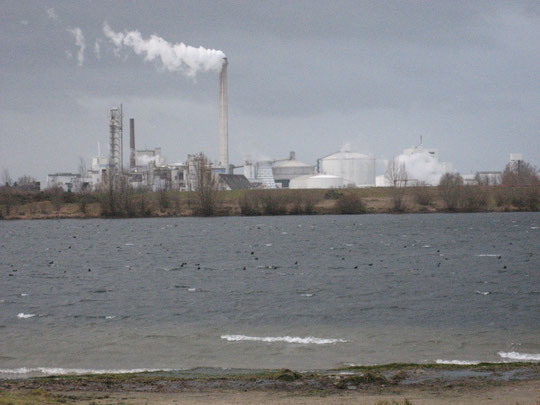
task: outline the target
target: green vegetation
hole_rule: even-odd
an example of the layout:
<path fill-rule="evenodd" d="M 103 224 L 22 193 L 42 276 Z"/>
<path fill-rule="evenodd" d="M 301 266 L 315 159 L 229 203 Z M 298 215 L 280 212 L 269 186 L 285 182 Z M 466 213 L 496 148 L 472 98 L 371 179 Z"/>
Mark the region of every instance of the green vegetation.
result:
<path fill-rule="evenodd" d="M 55 405 L 68 403 L 68 398 L 58 395 L 54 395 L 40 389 L 34 389 L 32 390 L 10 391 L 0 390 L 0 404 L 5 405 L 40 405 L 44 404 Z"/>

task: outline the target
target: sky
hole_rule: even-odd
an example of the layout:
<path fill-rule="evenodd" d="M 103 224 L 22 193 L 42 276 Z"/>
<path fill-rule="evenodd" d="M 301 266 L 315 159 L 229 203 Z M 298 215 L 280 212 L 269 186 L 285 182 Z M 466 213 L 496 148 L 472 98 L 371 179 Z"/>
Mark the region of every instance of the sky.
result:
<path fill-rule="evenodd" d="M 1 0 L 0 27 L 0 169 L 7 168 L 14 179 L 26 173 L 44 182 L 47 173 L 76 171 L 82 156 L 88 163 L 101 143 L 102 155 L 108 152 L 108 111 L 122 103 L 124 114 L 124 162 L 129 160 L 129 118 L 135 118 L 137 148 L 161 147 L 169 163 L 185 161 L 188 153 L 204 152 L 213 160 L 218 158 L 218 71 L 190 68 L 180 61 L 175 70 L 133 45 L 116 44 L 103 28 L 125 35 L 137 31 L 144 42 L 154 35 L 170 43 L 221 51 L 228 58 L 229 114 L 229 145 L 231 162 L 240 165 L 247 156 L 256 159 L 285 159 L 293 149 L 298 160 L 311 164 L 349 143 L 354 151 L 368 153 L 383 161 L 418 143 L 421 135 L 425 146 L 438 149 L 440 159 L 451 163 L 462 175 L 485 170 L 503 170 L 510 153 L 523 153 L 525 161 L 540 165 L 540 1 L 382 1 L 319 1 L 315 0 L 253 1 L 49 1 Z"/>

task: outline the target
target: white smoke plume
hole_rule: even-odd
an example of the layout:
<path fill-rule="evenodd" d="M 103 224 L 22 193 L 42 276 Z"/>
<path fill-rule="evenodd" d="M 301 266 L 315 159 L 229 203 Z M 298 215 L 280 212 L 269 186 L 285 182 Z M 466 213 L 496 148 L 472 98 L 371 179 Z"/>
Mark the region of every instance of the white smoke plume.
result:
<path fill-rule="evenodd" d="M 213 49 L 208 49 L 201 47 L 197 48 L 181 43 L 173 44 L 156 35 L 151 35 L 148 39 L 144 39 L 139 31 L 114 32 L 107 23 L 104 23 L 103 29 L 104 35 L 115 45 L 117 53 L 123 47 L 130 48 L 138 55 L 143 55 L 146 61 L 159 61 L 165 70 L 172 71 L 179 71 L 191 77 L 195 76 L 198 71 L 220 71 L 225 55 L 222 51 Z"/>
<path fill-rule="evenodd" d="M 94 44 L 94 52 L 96 56 L 97 59 L 101 59 L 101 53 L 100 40 L 96 40 Z"/>
<path fill-rule="evenodd" d="M 443 174 L 449 171 L 452 171 L 450 166 L 444 162 L 440 162 L 437 158 L 431 155 L 426 151 L 419 151 L 410 155 L 404 154 L 399 155 L 396 159 L 399 164 L 403 163 L 406 168 L 409 180 L 416 180 L 420 182 L 424 182 L 430 185 L 438 185 L 440 179 Z"/>
<path fill-rule="evenodd" d="M 67 31 L 73 34 L 75 38 L 76 44 L 79 49 L 78 48 L 77 56 L 78 66 L 82 66 L 84 62 L 84 54 L 86 46 L 85 43 L 85 39 L 83 34 L 80 28 L 77 27 L 72 29 L 68 27 Z"/>
<path fill-rule="evenodd" d="M 47 15 L 49 19 L 53 21 L 54 23 L 58 23 L 60 20 L 59 16 L 57 14 L 54 9 L 54 8 L 51 7 L 46 10 Z"/>

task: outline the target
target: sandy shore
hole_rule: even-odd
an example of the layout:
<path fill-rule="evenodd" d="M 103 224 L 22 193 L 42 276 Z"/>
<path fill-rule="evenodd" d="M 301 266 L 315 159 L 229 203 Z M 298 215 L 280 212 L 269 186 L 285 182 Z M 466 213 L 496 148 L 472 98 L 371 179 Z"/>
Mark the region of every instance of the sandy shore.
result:
<path fill-rule="evenodd" d="M 0 404 L 26 405 L 49 404 L 135 405 L 152 404 L 328 404 L 376 404 L 380 405 L 457 404 L 527 404 L 540 405 L 540 364 L 506 364 L 468 366 L 418 365 L 393 365 L 322 372 L 299 373 L 288 370 L 269 371 L 242 375 L 204 375 L 188 377 L 158 373 L 115 375 L 67 376 L 0 380 Z"/>

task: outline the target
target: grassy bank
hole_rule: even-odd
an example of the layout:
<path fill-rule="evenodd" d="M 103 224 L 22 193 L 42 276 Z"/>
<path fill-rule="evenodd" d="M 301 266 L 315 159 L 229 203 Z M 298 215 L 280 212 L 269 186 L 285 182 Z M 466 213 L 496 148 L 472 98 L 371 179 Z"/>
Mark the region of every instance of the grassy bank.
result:
<path fill-rule="evenodd" d="M 358 214 L 371 213 L 409 213 L 538 211 L 540 207 L 540 187 L 462 186 L 450 207 L 444 196 L 438 187 L 408 187 L 400 191 L 390 187 L 385 188 L 292 190 L 285 189 L 275 190 L 252 190 L 220 191 L 215 193 L 212 203 L 214 208 L 212 215 L 222 216 Z M 169 191 L 153 192 L 139 192 L 131 190 L 127 193 L 110 194 L 106 193 L 67 193 L 55 190 L 33 193 L 11 190 L 7 193 L 0 193 L 0 218 L 9 219 L 88 218 L 121 217 L 156 217 L 199 216 L 197 193 Z M 395 201 L 399 197 L 399 207 Z"/>

